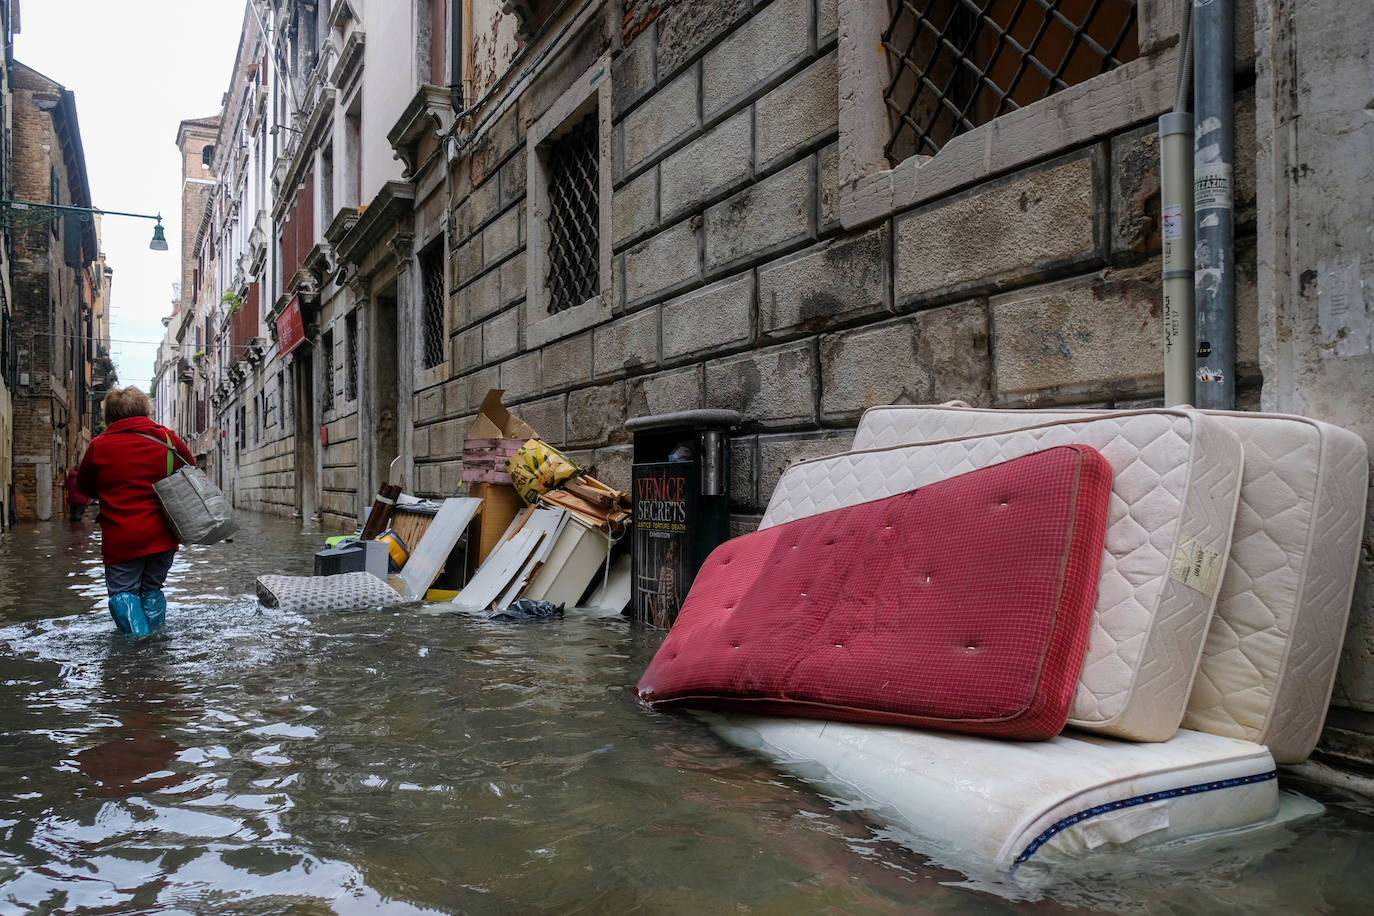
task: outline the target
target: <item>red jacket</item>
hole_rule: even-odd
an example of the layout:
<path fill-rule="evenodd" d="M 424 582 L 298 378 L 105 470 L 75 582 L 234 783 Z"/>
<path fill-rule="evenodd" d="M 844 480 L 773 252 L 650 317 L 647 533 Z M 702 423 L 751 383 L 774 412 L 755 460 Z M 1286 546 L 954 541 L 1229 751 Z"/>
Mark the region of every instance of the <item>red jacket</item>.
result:
<path fill-rule="evenodd" d="M 80 492 L 77 480 L 77 473 L 76 469 L 72 469 L 67 472 L 64 484 L 66 489 L 68 502 L 70 506 L 77 507 L 88 505 L 89 500 L 84 494 Z"/>
<path fill-rule="evenodd" d="M 78 472 L 78 485 L 81 492 L 100 501 L 99 521 L 102 529 L 102 553 L 105 564 L 121 563 L 147 555 L 177 549 L 178 542 L 167 521 L 153 487 L 154 483 L 167 475 L 168 448 L 133 432 L 145 433 L 161 440 L 169 438 L 185 464 L 194 466 L 194 460 L 184 442 L 174 433 L 147 417 L 131 417 L 114 422 L 90 443 Z M 179 459 L 174 467 L 183 466 Z"/>

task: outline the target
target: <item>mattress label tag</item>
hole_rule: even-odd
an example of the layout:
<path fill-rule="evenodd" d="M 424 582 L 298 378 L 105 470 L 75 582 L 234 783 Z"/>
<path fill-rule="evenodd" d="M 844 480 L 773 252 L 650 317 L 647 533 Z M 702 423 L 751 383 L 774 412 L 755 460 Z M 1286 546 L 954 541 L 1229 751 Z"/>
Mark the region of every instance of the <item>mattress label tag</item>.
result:
<path fill-rule="evenodd" d="M 1178 544 L 1171 562 L 1170 578 L 1209 597 L 1215 597 L 1224 564 L 1224 556 L 1219 552 L 1200 545 L 1194 538 L 1186 537 Z"/>

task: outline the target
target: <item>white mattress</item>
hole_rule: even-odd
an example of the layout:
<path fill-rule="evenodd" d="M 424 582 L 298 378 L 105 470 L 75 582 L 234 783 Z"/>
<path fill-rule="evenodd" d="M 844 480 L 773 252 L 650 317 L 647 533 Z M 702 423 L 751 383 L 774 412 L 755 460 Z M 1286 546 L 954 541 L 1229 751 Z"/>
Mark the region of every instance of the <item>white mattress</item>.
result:
<path fill-rule="evenodd" d="M 1162 741 L 1172 737 L 1183 716 L 1216 599 L 1217 580 L 1229 548 L 1241 479 L 1242 449 L 1237 435 L 1197 411 L 1178 409 L 1120 413 L 1073 422 L 1050 422 L 1013 431 L 874 450 L 855 451 L 792 465 L 779 480 L 760 527 L 897 494 L 958 474 L 1055 445 L 1082 443 L 1098 449 L 1112 464 L 1114 481 L 1098 597 L 1088 652 L 1069 718 L 1070 725 L 1141 741 Z"/>
<path fill-rule="evenodd" d="M 729 742 L 762 752 L 810 782 L 880 813 L 888 825 L 909 834 L 920 851 L 938 850 L 943 861 L 969 871 L 1005 871 L 1030 861 L 1058 862 L 1113 847 L 1135 848 L 1260 824 L 1276 815 L 1279 797 L 1273 758 L 1261 745 L 1182 729 L 1165 743 L 1143 744 L 1077 733 L 1042 742 L 1019 742 L 867 725 L 744 715 L 702 714 Z"/>
<path fill-rule="evenodd" d="M 1296 416 L 1239 412 L 1207 412 L 1240 437 L 1245 449 L 1245 467 L 1232 544 L 1217 606 L 1183 723 L 1188 728 L 1265 744 L 1279 763 L 1295 763 L 1307 758 L 1319 738 L 1332 691 L 1354 587 L 1366 501 L 1368 469 L 1366 443 L 1359 437 L 1338 427 Z M 863 416 L 855 436 L 854 449 L 879 448 L 1095 415 L 1105 412 L 994 410 L 953 407 L 892 406 L 871 409 Z"/>

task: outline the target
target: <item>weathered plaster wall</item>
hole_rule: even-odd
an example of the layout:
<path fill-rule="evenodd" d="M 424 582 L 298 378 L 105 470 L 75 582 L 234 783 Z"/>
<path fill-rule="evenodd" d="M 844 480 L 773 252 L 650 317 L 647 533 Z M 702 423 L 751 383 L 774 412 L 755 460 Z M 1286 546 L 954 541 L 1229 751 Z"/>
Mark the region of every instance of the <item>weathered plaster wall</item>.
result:
<path fill-rule="evenodd" d="M 1371 218 L 1369 189 L 1374 182 L 1374 133 L 1369 78 L 1374 59 L 1374 13 L 1366 6 L 1355 7 L 1330 1 L 1258 0 L 1256 7 L 1259 220 L 1258 259 L 1260 357 L 1265 379 L 1262 402 L 1265 409 L 1303 414 L 1354 430 L 1374 446 L 1374 226 Z M 1374 755 L 1374 669 L 1374 516 L 1368 517 L 1358 582 L 1333 702 L 1365 716 L 1333 716 L 1336 742 L 1358 748 L 1367 760 Z"/>
<path fill-rule="evenodd" d="M 366 36 L 362 82 L 362 166 L 360 200 L 364 205 L 372 201 L 385 182 L 402 177 L 402 165 L 396 158 L 387 138 L 399 112 L 403 110 L 418 88 L 414 62 L 417 51 L 415 25 L 410 3 L 383 6 L 375 1 L 368 6 L 374 15 L 365 16 Z"/>

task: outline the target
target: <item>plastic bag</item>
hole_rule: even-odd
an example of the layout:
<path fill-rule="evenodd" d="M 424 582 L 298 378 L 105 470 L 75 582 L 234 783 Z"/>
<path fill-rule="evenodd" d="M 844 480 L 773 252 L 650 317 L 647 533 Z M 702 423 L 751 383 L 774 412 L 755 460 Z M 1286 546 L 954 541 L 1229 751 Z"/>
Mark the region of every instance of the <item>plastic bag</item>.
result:
<path fill-rule="evenodd" d="M 487 615 L 487 620 L 523 623 L 564 617 L 564 605 L 537 599 L 518 599 L 506 609 L 495 611 Z"/>
<path fill-rule="evenodd" d="M 526 504 L 534 504 L 539 495 L 557 487 L 583 471 L 573 461 L 557 449 L 539 439 L 530 439 L 505 463 L 517 492 Z"/>

